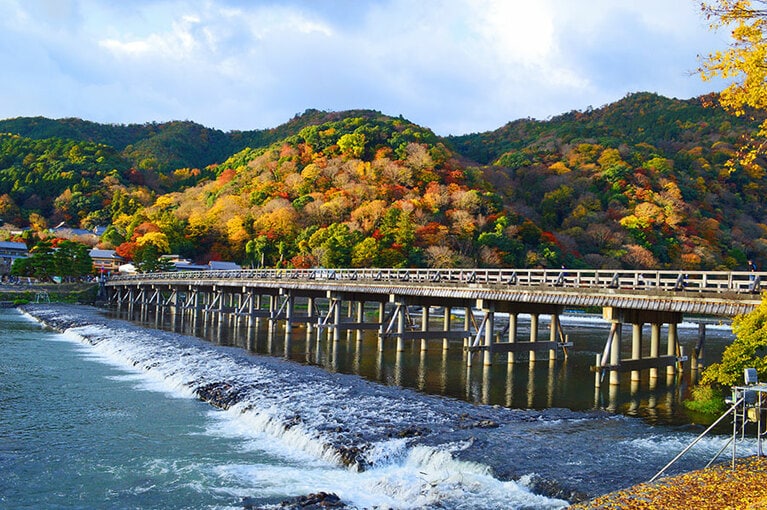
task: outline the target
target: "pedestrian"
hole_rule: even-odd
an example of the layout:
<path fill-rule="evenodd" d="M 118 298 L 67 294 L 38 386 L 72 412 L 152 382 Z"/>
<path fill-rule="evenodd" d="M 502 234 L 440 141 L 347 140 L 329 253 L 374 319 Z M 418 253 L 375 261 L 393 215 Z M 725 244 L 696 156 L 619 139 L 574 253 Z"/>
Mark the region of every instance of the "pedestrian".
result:
<path fill-rule="evenodd" d="M 759 276 L 755 274 L 757 271 L 757 266 L 752 259 L 748 259 L 748 270 L 752 273 L 749 278 L 749 292 L 754 293 L 759 292 L 761 287 L 761 282 Z"/>

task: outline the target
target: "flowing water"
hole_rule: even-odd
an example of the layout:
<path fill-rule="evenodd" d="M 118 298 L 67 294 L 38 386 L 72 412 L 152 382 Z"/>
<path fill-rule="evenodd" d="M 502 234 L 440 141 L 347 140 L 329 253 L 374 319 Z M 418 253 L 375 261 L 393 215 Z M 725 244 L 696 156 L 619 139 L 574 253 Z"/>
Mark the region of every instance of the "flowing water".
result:
<path fill-rule="evenodd" d="M 568 332 L 576 345 L 567 361 L 494 367 L 465 369 L 461 349 L 395 354 L 387 348 L 380 354 L 368 338 L 333 343 L 296 331 L 287 344 L 283 335 L 233 323 L 214 325 L 177 324 L 165 317 L 143 319 L 175 331 L 152 330 L 85 307 L 31 306 L 29 313 L 65 332 L 53 332 L 14 310 L 0 310 L 0 498 L 0 508 L 209 508 L 278 507 L 283 500 L 318 491 L 333 492 L 352 508 L 564 508 L 577 494 L 592 496 L 647 480 L 700 431 L 678 404 L 685 380 L 618 392 L 594 391 L 592 374 L 580 375 L 582 362 L 600 350 L 607 333 L 602 326 L 573 320 Z M 705 464 L 728 438 L 722 435 L 707 438 L 672 471 L 695 469 Z M 197 399 L 205 391 L 226 395 L 227 409 L 219 409 Z M 728 341 L 728 332 L 708 332 L 712 352 Z M 753 441 L 739 446 L 740 454 L 755 453 Z M 181 333 L 204 333 L 218 344 Z M 280 356 L 255 354 L 260 349 Z"/>

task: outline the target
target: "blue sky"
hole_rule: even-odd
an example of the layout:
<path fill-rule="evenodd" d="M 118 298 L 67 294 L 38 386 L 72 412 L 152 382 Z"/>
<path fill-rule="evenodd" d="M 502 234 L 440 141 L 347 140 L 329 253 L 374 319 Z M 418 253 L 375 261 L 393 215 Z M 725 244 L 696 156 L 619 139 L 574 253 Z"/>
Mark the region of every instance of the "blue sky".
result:
<path fill-rule="evenodd" d="M 727 32 L 710 32 L 694 0 L 237 0 L 0 0 L 0 119 L 20 116 L 77 117 L 98 122 L 119 123 L 189 120 L 226 131 L 274 127 L 309 108 L 334 111 L 365 107 L 408 119 L 444 135 L 493 130 L 514 119 L 529 117 L 541 119 L 569 111 L 602 106 L 635 91 L 647 91 L 686 99 L 723 88 L 721 83 L 703 83 L 695 73 L 699 56 L 728 46 Z"/>

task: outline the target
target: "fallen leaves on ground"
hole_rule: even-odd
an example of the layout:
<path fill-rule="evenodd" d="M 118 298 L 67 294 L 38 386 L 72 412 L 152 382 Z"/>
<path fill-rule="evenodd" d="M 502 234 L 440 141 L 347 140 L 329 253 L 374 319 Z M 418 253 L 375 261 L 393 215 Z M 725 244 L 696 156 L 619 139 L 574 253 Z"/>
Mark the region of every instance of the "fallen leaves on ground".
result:
<path fill-rule="evenodd" d="M 588 502 L 570 506 L 571 510 L 621 510 L 625 509 L 702 510 L 767 510 L 767 457 L 750 457 L 737 460 L 735 469 L 728 463 L 671 477 L 664 478 L 651 484 L 646 483 L 602 496 Z"/>

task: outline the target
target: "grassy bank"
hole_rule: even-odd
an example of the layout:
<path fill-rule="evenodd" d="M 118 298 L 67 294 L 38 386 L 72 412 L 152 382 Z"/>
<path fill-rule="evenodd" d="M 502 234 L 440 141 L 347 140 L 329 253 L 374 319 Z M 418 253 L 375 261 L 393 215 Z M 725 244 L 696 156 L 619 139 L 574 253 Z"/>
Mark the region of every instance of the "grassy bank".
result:
<path fill-rule="evenodd" d="M 47 299 L 52 302 L 75 303 L 93 304 L 96 300 L 98 289 L 98 284 L 94 283 L 74 283 L 72 284 L 44 284 L 22 285 L 0 285 L 0 302 L 7 303 L 11 303 L 15 305 L 29 303 Z"/>

